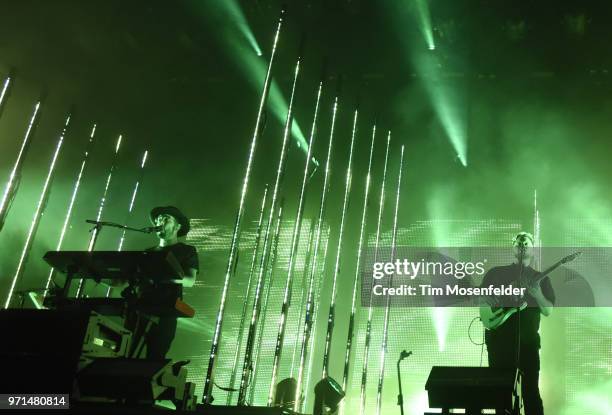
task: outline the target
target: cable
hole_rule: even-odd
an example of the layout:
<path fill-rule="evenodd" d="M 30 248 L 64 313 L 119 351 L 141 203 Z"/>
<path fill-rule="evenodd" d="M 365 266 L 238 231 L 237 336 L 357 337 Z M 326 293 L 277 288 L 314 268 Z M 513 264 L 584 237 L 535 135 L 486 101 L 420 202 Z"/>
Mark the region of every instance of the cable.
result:
<path fill-rule="evenodd" d="M 237 392 L 238 390 L 238 389 L 230 387 L 225 387 L 221 386 L 215 382 L 213 382 L 214 386 L 215 386 L 219 389 L 228 392 Z"/>
<path fill-rule="evenodd" d="M 474 317 L 471 321 L 468 328 L 468 336 L 470 340 L 474 345 L 479 346 L 484 345 L 484 340 L 480 343 L 475 342 L 472 337 L 471 334 L 471 328 L 474 321 L 479 320 L 479 317 Z M 484 330 L 483 332 L 483 339 L 484 337 Z"/>
<path fill-rule="evenodd" d="M 481 344 L 474 341 L 471 335 L 471 329 L 472 325 L 476 320 L 480 320 L 480 318 L 478 317 L 474 317 L 471 321 L 468 328 L 468 335 L 469 339 L 473 344 L 477 346 L 481 346 L 480 363 L 480 367 L 482 367 L 484 351 L 485 337 L 485 330 L 483 330 L 482 340 Z"/>
<path fill-rule="evenodd" d="M 483 361 L 484 348 L 485 340 L 485 330 L 483 330 L 483 339 L 481 345 L 480 365 L 480 367 L 482 367 Z"/>

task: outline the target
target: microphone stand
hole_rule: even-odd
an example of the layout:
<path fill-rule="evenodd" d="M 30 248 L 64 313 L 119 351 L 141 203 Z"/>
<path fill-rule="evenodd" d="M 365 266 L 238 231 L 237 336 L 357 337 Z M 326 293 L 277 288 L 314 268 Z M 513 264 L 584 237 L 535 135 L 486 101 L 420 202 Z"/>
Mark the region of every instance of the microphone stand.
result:
<path fill-rule="evenodd" d="M 519 308 L 517 312 L 517 339 L 515 359 L 516 369 L 519 371 L 521 383 L 522 385 L 522 371 L 520 368 L 521 342 L 521 316 L 520 303 Z M 519 262 L 519 274 L 518 278 L 519 284 L 519 289 L 523 288 L 523 280 L 522 282 L 524 264 L 523 263 L 525 255 L 525 247 L 521 245 L 519 248 L 519 256 L 518 260 Z M 524 300 L 527 301 L 526 297 Z"/>
<path fill-rule="evenodd" d="M 89 219 L 84 222 L 95 225 L 90 229 L 90 232 L 94 232 L 93 240 L 92 240 L 88 251 L 93 251 L 97 242 L 99 236 L 103 227 L 111 227 L 131 231 L 145 233 L 151 233 L 156 231 L 156 227 L 148 227 L 139 229 L 130 227 L 116 223 L 112 222 L 89 220 Z M 80 280 L 76 295 L 76 298 L 81 298 L 84 294 L 84 285 L 83 280 Z M 68 295 L 67 294 L 68 287 L 72 278 L 69 274 L 64 291 L 64 295 Z"/>
<path fill-rule="evenodd" d="M 99 221 L 91 220 L 86 220 L 86 222 L 94 225 L 90 232 L 96 230 L 96 240 L 101 230 L 104 226 L 108 227 L 112 227 L 125 230 L 130 231 L 145 233 L 150 233 L 155 232 L 156 228 L 157 227 L 134 228 L 116 223 L 112 222 Z M 95 247 L 95 241 L 93 245 Z"/>
<path fill-rule="evenodd" d="M 413 352 L 407 352 L 404 349 L 401 353 L 399 358 L 397 362 L 397 369 L 398 381 L 399 391 L 397 403 L 400 407 L 400 411 L 401 415 L 404 415 L 403 398 L 403 396 L 401 378 L 400 364 L 403 359 L 410 356 Z"/>

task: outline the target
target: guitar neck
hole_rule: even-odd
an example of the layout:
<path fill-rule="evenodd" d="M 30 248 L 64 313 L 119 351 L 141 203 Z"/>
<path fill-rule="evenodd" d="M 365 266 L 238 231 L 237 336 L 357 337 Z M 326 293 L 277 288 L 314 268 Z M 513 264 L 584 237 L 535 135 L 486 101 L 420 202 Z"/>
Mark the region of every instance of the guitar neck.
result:
<path fill-rule="evenodd" d="M 559 261 L 540 273 L 539 274 L 534 280 L 534 283 L 539 282 L 547 276 L 553 271 L 565 262 L 562 260 Z"/>

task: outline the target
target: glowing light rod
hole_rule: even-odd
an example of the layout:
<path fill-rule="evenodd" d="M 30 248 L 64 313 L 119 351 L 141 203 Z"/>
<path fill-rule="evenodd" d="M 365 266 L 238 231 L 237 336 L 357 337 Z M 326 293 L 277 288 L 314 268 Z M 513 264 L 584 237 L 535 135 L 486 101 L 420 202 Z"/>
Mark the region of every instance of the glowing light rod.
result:
<path fill-rule="evenodd" d="M 140 166 L 139 177 L 135 184 L 130 202 L 126 219 L 124 223 L 127 224 L 131 216 L 135 202 L 136 197 L 139 189 L 140 182 L 143 180 L 144 170 L 148 156 L 148 150 L 145 150 Z M 121 237 L 119 243 L 118 247 L 118 251 L 121 251 L 125 240 L 126 233 L 126 229 L 123 229 Z"/>
<path fill-rule="evenodd" d="M 365 229 L 367 218 L 367 213 L 369 205 L 369 195 L 371 180 L 371 171 L 374 148 L 376 132 L 376 125 L 373 125 L 369 157 L 367 174 L 366 176 L 362 215 L 361 220 L 355 272 L 353 284 L 351 310 L 349 320 L 345 356 L 342 385 L 342 389 L 346 391 L 347 386 L 354 335 L 356 312 L 356 303 L 359 277 L 365 233 Z M 339 409 L 344 410 L 344 405 Z"/>
<path fill-rule="evenodd" d="M 390 306 L 391 296 L 387 296 L 383 328 L 383 335 L 380 356 L 380 366 L 377 389 L 377 405 L 376 414 L 381 415 L 382 398 L 382 394 L 385 366 L 385 358 L 387 349 L 389 320 L 390 314 Z M 399 206 L 401 187 L 404 156 L 404 147 L 402 144 L 400 156 L 400 164 L 398 176 L 397 188 L 394 215 L 393 224 L 391 250 L 391 254 L 390 261 L 393 261 L 395 255 L 397 234 L 397 226 Z M 391 288 L 393 279 L 392 275 L 389 281 L 389 285 Z"/>
<path fill-rule="evenodd" d="M 366 390 L 369 358 L 368 360 L 371 339 L 372 325 L 373 309 L 372 305 L 373 297 L 373 293 L 371 290 L 368 305 L 368 317 L 365 338 L 362 373 L 360 392 L 360 415 L 364 415 L 365 411 L 366 395 Z M 378 257 L 378 251 L 380 239 L 380 232 L 384 207 L 385 191 L 386 180 L 388 161 L 391 132 L 388 133 L 387 141 L 380 197 L 375 240 L 374 257 L 374 262 L 376 262 Z"/>
<path fill-rule="evenodd" d="M 262 200 L 256 229 L 254 246 L 248 276 L 246 292 L 241 315 L 237 338 L 237 344 L 233 360 L 230 380 L 229 384 L 232 389 L 234 388 L 238 359 L 241 350 L 246 320 L 248 299 L 250 295 L 253 278 L 256 270 L 257 260 L 261 239 L 263 223 L 266 209 L 267 197 L 269 188 L 268 184 L 266 184 Z M 233 390 L 228 393 L 226 404 L 230 405 L 233 394 Z M 269 215 L 273 215 L 272 211 Z"/>
<path fill-rule="evenodd" d="M 135 184 L 130 201 L 127 214 L 123 224 L 127 224 L 131 217 L 132 213 L 139 187 L 144 175 L 144 169 L 148 156 L 148 150 L 145 150 L 142 160 L 140 164 L 139 176 Z M 125 241 L 126 233 L 128 228 L 124 227 L 120 238 L 118 246 L 117 251 L 122 251 L 123 245 Z M 110 297 L 113 289 L 113 286 L 108 286 L 106 293 L 106 297 Z"/>
<path fill-rule="evenodd" d="M 315 389 L 310 387 L 311 383 L 311 377 L 314 358 L 314 353 L 310 353 L 308 359 L 308 369 L 306 377 L 303 397 L 301 404 L 302 412 L 305 412 L 305 407 L 307 403 L 308 394 L 308 390 Z M 318 310 L 317 306 L 320 298 L 323 285 L 321 282 L 316 289 L 316 294 L 314 294 L 314 299 L 311 312 L 312 316 L 310 321 L 315 322 L 318 316 Z M 326 229 L 326 236 L 323 248 L 323 253 L 322 257 L 326 259 L 328 251 L 330 229 L 329 225 Z M 309 351 L 314 349 L 314 342 L 316 338 L 316 324 L 312 324 L 312 332 L 310 335 Z M 326 261 L 322 261 L 321 266 L 321 271 L 317 274 L 321 275 L 325 275 L 326 270 Z"/>
<path fill-rule="evenodd" d="M 260 134 L 260 125 L 268 93 L 271 77 L 271 72 L 276 52 L 276 48 L 280 33 L 284 17 L 284 10 L 282 10 L 281 15 L 278 22 L 271 55 L 260 101 L 256 123 L 251 142 L 245 175 L 242 186 L 240 201 L 233 233 L 220 303 L 219 309 L 217 315 L 214 334 L 213 336 L 208 366 L 203 389 L 202 401 L 206 404 L 211 404 L 212 387 L 214 380 L 214 372 L 216 360 L 218 352 L 228 289 L 231 276 L 235 273 L 236 261 L 239 239 L 241 232 L 241 227 L 245 209 L 245 204 L 255 151 L 258 138 Z M 274 198 L 271 210 L 274 211 Z"/>
<path fill-rule="evenodd" d="M 249 331 L 247 338 L 247 346 L 241 379 L 241 386 L 242 394 L 239 390 L 239 396 L 238 400 L 239 404 L 243 404 L 246 390 L 243 385 L 248 377 L 250 368 L 250 361 L 252 354 L 252 350 L 259 311 L 262 283 L 263 271 L 265 268 L 265 254 L 268 250 L 269 240 L 269 233 L 272 223 L 271 216 L 267 225 L 266 238 L 264 238 L 264 244 L 262 261 L 256 289 Z M 283 180 L 287 157 L 287 150 L 292 122 L 293 114 L 293 107 L 296 87 L 300 69 L 301 57 L 297 60 L 295 68 L 291 94 L 283 135 L 283 139 L 282 144 L 271 202 L 271 211 L 275 210 L 279 192 Z"/>
<path fill-rule="evenodd" d="M 303 392 L 301 386 L 304 373 L 304 368 L 308 353 L 309 342 L 313 326 L 314 290 L 315 277 L 318 273 L 318 269 L 319 249 L 321 241 L 321 236 L 330 184 L 329 180 L 331 171 L 331 161 L 333 149 L 335 127 L 339 101 L 337 94 L 333 106 L 330 133 L 325 166 L 323 186 L 316 226 L 312 262 L 308 276 L 308 290 L 304 320 L 303 332 L 301 336 L 300 357 L 299 361 L 296 393 L 298 394 L 295 404 L 295 408 L 298 408 L 302 401 L 305 401 L 307 391 Z"/>
<path fill-rule="evenodd" d="M 72 215 L 73 208 L 75 203 L 80 186 L 83 174 L 92 149 L 96 128 L 96 124 L 93 125 L 86 148 L 84 153 L 79 172 L 78 173 L 70 200 L 68 206 L 58 242 L 56 247 L 56 251 L 62 250 L 61 249 Z M 54 268 L 51 268 L 45 287 L 44 296 L 46 296 L 55 272 Z"/>
<path fill-rule="evenodd" d="M 308 230 L 308 238 L 303 266 L 303 281 L 308 274 L 308 271 L 312 262 L 314 233 L 316 222 L 314 220 L 310 222 L 310 226 Z M 305 305 L 307 294 L 307 287 L 302 282 L 300 291 L 300 301 L 298 309 L 299 312 L 298 317 L 298 324 L 296 333 L 300 333 L 303 328 L 302 323 L 305 309 Z M 289 373 L 291 378 L 293 378 L 296 356 L 299 344 L 296 335 L 296 340 L 293 344 L 291 356 L 291 363 Z"/>
<path fill-rule="evenodd" d="M 271 405 L 276 385 L 275 384 L 278 373 L 286 329 L 286 322 L 289 310 L 295 262 L 301 229 L 305 199 L 310 170 L 310 166 L 312 155 L 312 145 L 314 141 L 319 104 L 323 84 L 321 80 L 318 90 L 315 107 L 315 113 L 312 126 L 304 168 L 297 211 L 295 220 L 290 249 L 288 269 L 285 285 L 282 305 L 275 350 L 272 369 L 272 376 L 268 399 L 268 405 Z"/>
<path fill-rule="evenodd" d="M 2 91 L 0 93 L 0 116 L 2 113 L 3 106 L 5 102 L 5 100 L 9 95 L 8 93 L 10 85 L 12 80 L 10 76 L 8 76 L 5 80 L 2 87 Z"/>
<path fill-rule="evenodd" d="M 258 360 L 260 354 L 263 337 L 263 330 L 267 319 L 267 315 L 270 292 L 273 285 L 274 270 L 276 265 L 276 261 L 278 257 L 278 248 L 283 215 L 283 208 L 284 202 L 282 199 L 278 211 L 270 255 L 267 266 L 266 273 L 268 284 L 262 308 L 261 318 L 259 320 L 261 323 L 256 333 L 258 338 L 257 343 L 257 347 L 254 348 L 252 362 L 252 367 L 250 377 L 244 385 L 241 382 L 241 387 L 245 388 L 245 392 L 247 387 L 253 383 L 253 384 L 250 390 L 250 401 L 252 402 L 254 398 L 255 384 L 258 378 L 256 377 Z M 261 255 L 265 255 L 264 251 Z"/>
<path fill-rule="evenodd" d="M 99 203 L 98 212 L 96 217 L 96 221 L 100 221 L 102 215 L 104 210 L 108 193 L 112 179 L 113 174 L 116 167 L 119 152 L 122 140 L 122 135 L 119 135 L 116 145 L 112 163 L 108 173 L 107 178 L 102 196 Z M 97 238 L 99 234 L 99 229 L 95 227 L 92 233 L 88 246 L 88 251 L 93 251 Z"/>
<path fill-rule="evenodd" d="M 31 248 L 34 239 L 42 216 L 46 207 L 50 191 L 50 185 L 54 177 L 56 162 L 60 153 L 66 132 L 70 123 L 71 116 L 68 114 L 64 126 L 57 143 L 52 159 L 32 221 L 18 264 L 15 274 L 14 274 L 4 308 L 9 308 L 17 282 L 22 276 Z"/>
<path fill-rule="evenodd" d="M 356 110 L 354 116 L 351 140 L 349 152 L 349 158 L 346 175 L 343 202 L 341 214 L 341 218 L 335 263 L 332 280 L 332 287 L 330 303 L 328 315 L 328 320 L 323 360 L 322 378 L 327 377 L 329 372 L 329 359 L 335 319 L 335 306 L 337 290 L 337 281 L 340 270 L 340 261 L 343 245 L 345 223 L 351 189 L 352 179 L 352 166 L 354 145 L 356 133 L 358 116 L 358 111 Z"/>
<path fill-rule="evenodd" d="M 118 159 L 118 155 L 122 141 L 122 135 L 119 135 L 115 146 L 115 150 L 105 185 L 105 187 L 98 206 L 98 211 L 95 222 L 100 222 L 106 203 L 106 201 L 112 178 Z M 94 249 L 100 230 L 98 227 L 94 227 L 89 241 L 87 250 L 90 252 Z M 77 298 L 83 297 L 85 288 L 86 282 L 80 278 L 76 295 Z"/>
<path fill-rule="evenodd" d="M 8 180 L 1 200 L 0 201 L 0 231 L 2 230 L 13 200 L 18 190 L 20 182 L 21 172 L 26 155 L 30 145 L 31 139 L 30 139 L 38 119 L 41 103 L 39 100 L 35 106 L 28 125 L 19 153 Z"/>
<path fill-rule="evenodd" d="M 238 398 L 238 405 L 244 405 L 246 396 L 246 390 L 252 369 L 251 363 L 254 343 L 256 335 L 257 323 L 259 317 L 261 305 L 261 295 L 264 281 L 263 280 L 268 255 L 270 238 L 269 237 L 273 219 L 270 215 L 266 228 L 263 249 L 263 253 L 260 262 L 260 268 L 253 302 L 250 325 L 248 333 Z M 277 170 L 274 188 L 271 201 L 271 211 L 275 211 L 279 190 L 283 179 L 286 162 L 286 156 L 293 116 L 293 105 L 301 61 L 301 57 L 297 60 L 294 72 L 294 77 L 289 105 L 284 129 L 282 145 Z"/>

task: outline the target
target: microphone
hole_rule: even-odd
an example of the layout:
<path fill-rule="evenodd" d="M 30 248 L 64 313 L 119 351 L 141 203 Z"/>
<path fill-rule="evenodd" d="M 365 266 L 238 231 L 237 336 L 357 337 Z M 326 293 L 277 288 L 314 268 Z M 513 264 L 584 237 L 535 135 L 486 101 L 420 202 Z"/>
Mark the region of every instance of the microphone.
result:
<path fill-rule="evenodd" d="M 87 219 L 85 222 L 91 224 L 101 226 L 115 226 L 116 224 L 112 222 L 103 221 L 99 221 Z"/>
<path fill-rule="evenodd" d="M 146 227 L 141 230 L 146 233 L 155 233 L 162 230 L 163 228 L 163 226 L 159 226 Z"/>
<path fill-rule="evenodd" d="M 400 354 L 400 361 L 412 355 L 412 351 L 408 352 L 405 350 L 403 350 Z"/>

